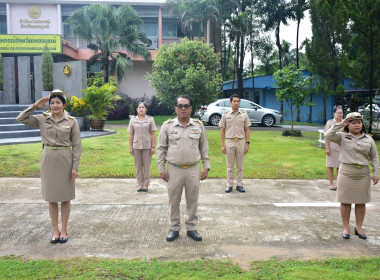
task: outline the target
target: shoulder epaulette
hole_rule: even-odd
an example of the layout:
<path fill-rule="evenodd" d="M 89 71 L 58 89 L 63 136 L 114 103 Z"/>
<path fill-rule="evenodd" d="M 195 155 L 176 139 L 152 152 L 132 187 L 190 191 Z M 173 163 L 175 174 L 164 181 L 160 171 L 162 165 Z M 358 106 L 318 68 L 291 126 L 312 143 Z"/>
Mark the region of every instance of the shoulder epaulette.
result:
<path fill-rule="evenodd" d="M 222 114 L 226 114 L 230 112 L 229 111 L 226 111 Z"/>
<path fill-rule="evenodd" d="M 163 123 L 164 124 L 166 124 L 170 122 L 171 120 L 171 118 L 170 118 Z"/>
<path fill-rule="evenodd" d="M 50 110 L 43 112 L 44 115 L 50 116 L 51 114 Z"/>
<path fill-rule="evenodd" d="M 203 122 L 197 118 L 195 120 L 199 123 L 203 125 Z"/>
<path fill-rule="evenodd" d="M 242 113 L 247 113 L 243 110 L 241 110 Z"/>
<path fill-rule="evenodd" d="M 67 115 L 67 117 L 71 119 L 75 119 L 76 118 L 70 115 Z"/>

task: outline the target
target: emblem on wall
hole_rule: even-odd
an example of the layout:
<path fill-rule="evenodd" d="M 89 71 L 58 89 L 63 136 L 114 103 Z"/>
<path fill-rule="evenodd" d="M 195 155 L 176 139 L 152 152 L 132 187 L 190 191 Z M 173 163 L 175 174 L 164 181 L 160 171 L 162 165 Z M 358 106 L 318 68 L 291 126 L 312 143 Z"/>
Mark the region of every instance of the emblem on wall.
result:
<path fill-rule="evenodd" d="M 31 18 L 36 19 L 40 17 L 41 13 L 41 11 L 39 7 L 37 6 L 30 6 L 28 9 L 28 14 Z"/>
<path fill-rule="evenodd" d="M 72 72 L 72 67 L 68 64 L 66 64 L 63 68 L 63 72 L 66 76 L 70 76 Z"/>

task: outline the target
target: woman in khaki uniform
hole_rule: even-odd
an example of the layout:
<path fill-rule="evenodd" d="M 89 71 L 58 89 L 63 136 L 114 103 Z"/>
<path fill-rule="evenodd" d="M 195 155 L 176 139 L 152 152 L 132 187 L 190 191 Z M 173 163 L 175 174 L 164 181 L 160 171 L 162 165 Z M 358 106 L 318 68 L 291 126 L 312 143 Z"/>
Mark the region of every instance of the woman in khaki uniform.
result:
<path fill-rule="evenodd" d="M 150 168 L 151 164 L 152 156 L 155 152 L 155 132 L 157 129 L 153 117 L 146 115 L 148 107 L 144 102 L 139 102 L 136 109 L 138 115 L 133 117 L 130 121 L 129 125 L 128 130 L 130 134 L 129 141 L 130 149 L 130 153 L 134 158 L 136 169 L 138 187 L 137 192 L 147 192 L 150 182 Z"/>
<path fill-rule="evenodd" d="M 334 177 L 334 168 L 338 169 L 337 170 L 336 174 L 338 174 L 340 163 L 338 159 L 339 155 L 339 149 L 340 151 L 339 145 L 333 142 L 331 142 L 327 139 L 325 137 L 326 157 L 326 165 L 328 168 L 328 176 L 330 184 L 330 190 L 335 191 L 337 189 L 334 185 L 333 181 Z M 336 106 L 338 107 L 334 107 L 334 118 L 328 121 L 325 126 L 324 131 L 325 132 L 329 129 L 342 121 L 343 115 L 343 110 L 341 106 Z"/>
<path fill-rule="evenodd" d="M 355 203 L 355 216 L 356 220 L 355 235 L 362 239 L 367 238 L 362 229 L 366 208 L 365 203 L 371 202 L 371 197 L 370 188 L 371 182 L 369 167 L 369 162 L 371 162 L 373 174 L 372 180 L 374 185 L 378 183 L 379 179 L 379 160 L 376 145 L 373 139 L 369 135 L 365 134 L 365 129 L 362 122 L 362 115 L 356 112 L 348 114 L 346 118 L 340 123 L 329 129 L 325 135 L 327 139 L 340 145 L 339 161 L 341 162 L 337 181 L 338 187 L 338 201 L 341 202 L 340 210 L 344 228 L 342 235 L 344 239 L 349 239 L 350 235 L 349 224 L 351 208 L 351 204 Z"/>
<path fill-rule="evenodd" d="M 67 226 L 70 213 L 71 200 L 75 198 L 75 179 L 77 178 L 80 158 L 81 154 L 81 139 L 80 130 L 77 122 L 74 117 L 69 116 L 64 109 L 66 105 L 65 94 L 60 90 L 55 90 L 50 93 L 50 97 L 44 97 L 19 114 L 17 120 L 24 124 L 40 128 L 43 150 L 41 156 L 40 166 L 42 191 L 43 199 L 49 202 L 49 210 L 54 232 L 50 243 L 64 243 L 68 241 L 67 232 Z M 38 115 L 32 115 L 34 111 L 45 107 L 48 101 L 50 110 Z M 61 230 L 59 230 L 58 221 L 59 211 L 57 202 L 61 202 Z"/>

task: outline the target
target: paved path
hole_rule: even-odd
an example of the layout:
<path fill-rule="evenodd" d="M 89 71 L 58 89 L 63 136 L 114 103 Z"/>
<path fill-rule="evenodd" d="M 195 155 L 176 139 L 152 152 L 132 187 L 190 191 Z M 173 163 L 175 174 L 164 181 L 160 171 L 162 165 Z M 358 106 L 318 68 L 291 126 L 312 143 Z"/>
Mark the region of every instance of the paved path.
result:
<path fill-rule="evenodd" d="M 170 244 L 164 239 L 168 231 L 168 209 L 166 185 L 159 179 L 153 179 L 148 193 L 135 192 L 135 179 L 77 179 L 76 198 L 73 202 L 69 226 L 69 241 L 65 244 L 49 244 L 52 231 L 46 202 L 41 199 L 40 190 L 40 178 L 0 178 L 0 255 L 21 255 L 30 259 L 47 258 L 86 257 L 93 256 L 115 258 L 158 258 L 166 260 L 178 260 L 202 258 L 209 259 L 232 259 L 247 268 L 250 261 L 268 259 L 275 257 L 279 259 L 301 259 L 335 257 L 380 256 L 380 188 L 376 185 L 372 190 L 373 201 L 368 205 L 364 228 L 368 238 L 365 242 L 354 236 L 345 241 L 341 236 L 342 229 L 339 211 L 339 204 L 335 202 L 336 192 L 329 191 L 327 180 L 245 180 L 246 194 L 235 192 L 228 194 L 224 193 L 225 180 L 208 179 L 201 183 L 200 191 L 198 232 L 203 236 L 203 242 L 195 242 L 186 236 L 185 227 L 181 229 L 179 238 Z M 186 207 L 181 201 L 182 223 L 184 223 Z M 353 234 L 354 220 L 352 216 L 351 221 L 351 233 Z"/>

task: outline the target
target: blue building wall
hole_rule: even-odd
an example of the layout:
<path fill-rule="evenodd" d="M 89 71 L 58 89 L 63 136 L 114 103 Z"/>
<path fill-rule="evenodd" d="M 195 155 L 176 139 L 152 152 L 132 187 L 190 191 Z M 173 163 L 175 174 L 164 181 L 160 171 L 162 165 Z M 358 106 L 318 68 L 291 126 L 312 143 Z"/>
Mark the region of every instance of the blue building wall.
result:
<path fill-rule="evenodd" d="M 276 89 L 274 86 L 275 81 L 272 75 L 255 77 L 255 90 L 259 90 L 262 91 L 262 97 L 260 100 L 259 105 L 269 108 L 279 110 L 281 109 L 281 101 L 277 100 L 275 93 Z M 319 93 L 314 93 L 311 101 L 315 104 L 312 108 L 312 122 L 322 124 L 323 122 L 323 96 Z M 331 119 L 333 115 L 333 111 L 335 99 L 333 95 L 326 98 L 326 115 L 327 119 Z M 309 106 L 301 106 L 301 111 L 300 117 L 303 122 L 308 121 L 309 110 Z M 243 79 L 243 85 L 244 91 L 248 90 L 253 91 L 253 83 L 252 78 Z M 291 120 L 290 108 L 284 100 L 284 120 Z M 232 94 L 232 81 L 224 83 L 223 89 L 225 93 Z M 353 80 L 346 78 L 344 84 L 346 89 L 355 89 Z M 233 93 L 237 93 L 237 81 L 235 82 Z M 310 76 L 309 71 L 303 70 L 304 74 Z M 294 107 L 294 120 L 296 117 L 296 110 Z M 306 100 L 310 100 L 309 95 Z"/>

